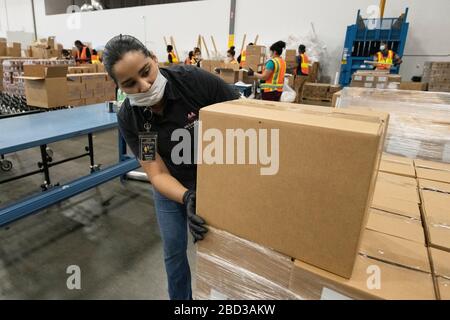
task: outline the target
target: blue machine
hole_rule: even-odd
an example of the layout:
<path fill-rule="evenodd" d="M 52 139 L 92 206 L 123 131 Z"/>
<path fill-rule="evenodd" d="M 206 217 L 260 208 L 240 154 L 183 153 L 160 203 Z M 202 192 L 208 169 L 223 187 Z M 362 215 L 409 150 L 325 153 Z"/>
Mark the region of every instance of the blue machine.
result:
<path fill-rule="evenodd" d="M 365 64 L 364 61 L 372 61 L 374 56 L 378 51 L 381 42 L 385 42 L 388 46 L 388 48 L 392 50 L 400 56 L 403 56 L 409 25 L 406 21 L 408 13 L 408 7 L 403 14 L 396 18 L 368 19 L 362 19 L 359 9 L 357 16 L 356 24 L 347 27 L 347 31 L 345 41 L 341 65 L 340 82 L 341 86 L 349 86 L 353 73 L 358 70 L 370 70 L 374 68 L 373 65 Z M 391 68 L 391 73 L 398 74 L 399 70 L 399 66 L 395 66 Z"/>

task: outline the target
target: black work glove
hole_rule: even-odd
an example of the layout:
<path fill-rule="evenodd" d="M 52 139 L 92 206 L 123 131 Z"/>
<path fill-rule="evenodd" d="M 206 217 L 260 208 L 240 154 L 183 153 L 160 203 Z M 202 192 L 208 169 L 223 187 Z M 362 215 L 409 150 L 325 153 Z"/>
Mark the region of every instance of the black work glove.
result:
<path fill-rule="evenodd" d="M 254 74 L 254 70 L 252 68 L 248 68 L 248 76 L 253 76 Z"/>
<path fill-rule="evenodd" d="M 204 236 L 208 231 L 207 227 L 202 226 L 206 223 L 201 217 L 196 214 L 196 192 L 193 190 L 187 190 L 183 196 L 183 204 L 185 205 L 187 214 L 189 228 L 192 235 L 194 239 L 194 243 L 200 240 L 204 240 Z"/>

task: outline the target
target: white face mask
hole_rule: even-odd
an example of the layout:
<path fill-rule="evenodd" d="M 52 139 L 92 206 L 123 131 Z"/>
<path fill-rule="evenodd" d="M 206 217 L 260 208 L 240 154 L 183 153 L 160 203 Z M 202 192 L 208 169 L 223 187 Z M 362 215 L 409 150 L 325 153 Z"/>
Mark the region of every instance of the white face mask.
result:
<path fill-rule="evenodd" d="M 387 48 L 383 45 L 381 46 L 380 47 L 380 51 L 383 51 Z"/>
<path fill-rule="evenodd" d="M 132 106 L 141 106 L 145 107 L 149 106 L 153 106 L 159 103 L 162 99 L 165 91 L 165 87 L 167 83 L 167 80 L 158 69 L 158 74 L 154 82 L 148 91 L 143 93 L 127 94 L 129 101 Z"/>

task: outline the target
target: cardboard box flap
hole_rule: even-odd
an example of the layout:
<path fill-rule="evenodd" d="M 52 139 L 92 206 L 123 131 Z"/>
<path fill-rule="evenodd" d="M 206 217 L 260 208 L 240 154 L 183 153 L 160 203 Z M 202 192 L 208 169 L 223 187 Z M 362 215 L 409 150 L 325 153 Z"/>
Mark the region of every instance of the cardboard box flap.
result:
<path fill-rule="evenodd" d="M 366 227 L 367 229 L 413 241 L 423 244 L 425 244 L 424 232 L 421 221 L 411 218 L 402 216 L 379 210 L 371 208 L 369 211 L 370 212 L 368 222 Z"/>
<path fill-rule="evenodd" d="M 437 279 L 440 297 L 441 300 L 450 300 L 450 279 L 449 279 L 438 277 L 438 279 Z"/>
<path fill-rule="evenodd" d="M 359 252 L 368 257 L 385 262 L 420 271 L 431 273 L 427 250 L 424 244 L 419 243 L 378 232 L 370 230 L 365 230 L 361 243 Z"/>
<path fill-rule="evenodd" d="M 445 278 L 450 279 L 450 252 L 443 251 L 438 249 L 430 248 L 431 259 L 434 267 L 434 271 L 437 276 L 440 276 Z"/>
<path fill-rule="evenodd" d="M 383 172 L 379 172 L 376 183 L 374 195 L 374 202 L 384 202 L 388 199 L 397 199 L 403 201 L 409 201 L 417 204 L 421 202 L 418 193 L 416 180 L 412 178 L 401 176 Z"/>
<path fill-rule="evenodd" d="M 450 231 L 450 193 L 448 193 L 437 191 L 433 191 L 425 189 L 421 189 L 421 191 L 423 202 L 423 206 L 424 212 L 431 222 L 435 223 L 449 226 L 449 233 Z"/>

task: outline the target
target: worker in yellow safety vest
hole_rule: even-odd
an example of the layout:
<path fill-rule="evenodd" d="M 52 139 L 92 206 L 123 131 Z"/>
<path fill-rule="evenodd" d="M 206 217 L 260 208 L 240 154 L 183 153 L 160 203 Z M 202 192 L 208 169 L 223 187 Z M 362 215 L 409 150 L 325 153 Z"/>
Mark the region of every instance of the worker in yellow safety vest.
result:
<path fill-rule="evenodd" d="M 392 50 L 389 50 L 386 44 L 387 43 L 382 42 L 380 45 L 380 50 L 373 59 L 376 61 L 376 69 L 379 70 L 389 70 L 394 66 L 400 65 L 402 63 L 402 59 Z"/>
<path fill-rule="evenodd" d="M 281 96 L 283 91 L 283 87 L 286 70 L 286 63 L 281 56 L 285 47 L 286 47 L 286 43 L 282 41 L 278 41 L 270 47 L 271 57 L 266 63 L 265 67 L 262 73 L 254 73 L 254 75 L 257 79 L 265 81 L 260 86 L 262 93 L 262 99 L 265 100 L 276 101 L 280 101 Z"/>
<path fill-rule="evenodd" d="M 101 64 L 101 61 L 97 51 L 94 49 L 92 50 L 91 63 L 94 64 Z"/>
<path fill-rule="evenodd" d="M 177 57 L 175 53 L 173 51 L 173 46 L 171 45 L 167 45 L 168 59 L 168 63 L 173 64 L 171 63 L 177 64 L 179 62 Z"/>
<path fill-rule="evenodd" d="M 77 49 L 75 56 L 76 63 L 79 64 L 87 64 L 91 63 L 91 54 L 90 49 L 79 40 L 76 40 L 75 43 L 74 43 Z"/>
<path fill-rule="evenodd" d="M 306 54 L 306 49 L 305 45 L 301 44 L 298 49 L 299 55 L 297 58 L 297 61 L 298 65 L 296 69 L 296 74 L 305 76 L 309 75 L 309 59 L 307 55 Z"/>
<path fill-rule="evenodd" d="M 246 66 L 246 49 L 243 49 L 243 50 L 239 56 L 238 55 L 237 61 L 240 65 L 240 68 L 245 68 Z M 248 46 L 254 45 L 253 44 L 253 43 L 249 43 Z"/>

